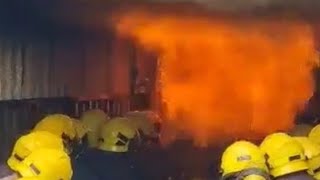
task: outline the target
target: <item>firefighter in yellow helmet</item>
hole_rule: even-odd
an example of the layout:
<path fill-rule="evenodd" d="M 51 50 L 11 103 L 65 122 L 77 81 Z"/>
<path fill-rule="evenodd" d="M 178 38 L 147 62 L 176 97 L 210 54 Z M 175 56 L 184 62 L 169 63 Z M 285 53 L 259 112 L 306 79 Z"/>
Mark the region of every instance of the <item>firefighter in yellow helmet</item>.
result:
<path fill-rule="evenodd" d="M 64 150 L 64 147 L 63 140 L 57 136 L 45 131 L 38 131 L 36 132 L 32 132 L 19 138 L 16 142 L 13 148 L 11 155 L 7 161 L 8 166 L 12 169 L 16 171 L 16 168 L 25 158 L 31 154 L 31 152 L 37 149 L 42 148 L 49 148 L 61 150 Z"/>
<path fill-rule="evenodd" d="M 85 153 L 76 160 L 73 165 L 74 169 L 74 178 L 72 179 L 78 180 L 95 179 L 97 176 L 101 179 L 111 179 L 140 180 L 142 179 L 139 174 L 136 168 L 130 160 L 128 154 L 130 141 L 136 136 L 136 132 L 134 127 L 130 124 L 128 118 L 114 118 L 107 123 L 103 125 L 99 138 L 99 145 L 95 148 L 88 149 L 86 153 Z M 91 168 L 95 171 L 90 171 Z"/>
<path fill-rule="evenodd" d="M 34 128 L 33 131 L 46 131 L 56 135 L 62 138 L 69 151 L 72 152 L 73 147 L 78 141 L 76 134 L 77 134 L 73 119 L 70 117 L 66 115 L 60 114 L 53 114 L 47 116 L 38 122 Z"/>
<path fill-rule="evenodd" d="M 87 134 L 87 139 L 88 147 L 92 148 L 97 147 L 98 143 L 98 140 L 101 128 L 103 125 L 104 124 L 108 122 L 110 118 L 104 111 L 97 109 L 93 109 L 95 110 L 90 110 L 83 113 L 80 119 L 81 121 L 89 130 Z"/>
<path fill-rule="evenodd" d="M 151 111 L 130 111 L 125 114 L 125 117 L 127 117 L 133 125 L 138 131 L 138 135 L 140 140 L 147 142 L 149 141 L 154 142 L 158 142 L 160 137 L 161 125 L 161 120 L 159 116 L 155 113 Z"/>
<path fill-rule="evenodd" d="M 312 129 L 313 128 L 312 125 L 306 124 L 297 124 L 293 127 L 294 128 L 290 130 L 288 134 L 291 136 L 308 136 L 308 135 Z"/>
<path fill-rule="evenodd" d="M 56 149 L 41 148 L 41 149 L 34 150 L 31 154 L 27 157 L 17 166 L 16 170 L 11 171 L 7 171 L 7 173 L 0 178 L 0 179 L 17 180 L 70 180 L 72 177 L 72 169 L 70 159 L 68 155 L 64 151 Z"/>
<path fill-rule="evenodd" d="M 284 133 L 275 133 L 266 137 L 261 144 L 260 148 L 266 155 L 267 160 L 267 164 L 269 167 L 270 173 L 274 179 L 279 180 L 313 180 L 314 178 L 307 173 L 308 167 L 305 154 L 302 146 L 292 137 Z"/>
<path fill-rule="evenodd" d="M 259 147 L 250 142 L 246 141 L 239 141 L 230 145 L 224 152 L 222 156 L 221 163 L 222 179 L 225 180 L 270 180 L 264 154 L 259 148 Z"/>
<path fill-rule="evenodd" d="M 320 180 L 320 145 L 313 142 L 309 139 L 306 137 L 295 137 L 296 140 L 303 146 L 305 155 L 306 155 L 308 162 L 308 164 L 309 168 L 308 173 L 313 176 L 316 180 Z"/>
<path fill-rule="evenodd" d="M 320 144 L 320 124 L 316 126 L 310 131 L 309 135 L 308 135 L 310 140 L 318 144 Z"/>
<path fill-rule="evenodd" d="M 99 143 L 97 148 L 104 151 L 115 152 L 127 152 L 129 147 L 130 140 L 132 140 L 136 135 L 136 131 L 134 127 L 129 123 L 129 119 L 125 118 L 116 118 L 111 121 L 107 123 L 102 127 L 99 139 Z"/>
<path fill-rule="evenodd" d="M 41 179 L 52 180 L 62 179 L 65 180 L 70 180 L 72 177 L 72 169 L 70 159 L 68 155 L 63 151 L 55 149 L 39 149 L 34 151 L 18 166 L 17 171 L 22 177 L 31 177 L 35 176 L 41 178 Z"/>

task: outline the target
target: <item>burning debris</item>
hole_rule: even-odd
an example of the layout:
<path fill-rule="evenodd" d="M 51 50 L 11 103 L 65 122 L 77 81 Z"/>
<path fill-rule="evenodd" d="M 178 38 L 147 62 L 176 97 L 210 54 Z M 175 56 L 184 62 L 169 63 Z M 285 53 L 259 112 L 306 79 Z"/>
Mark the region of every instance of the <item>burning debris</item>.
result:
<path fill-rule="evenodd" d="M 281 130 L 287 130 L 292 126 L 296 113 L 303 108 L 306 101 L 313 95 L 313 81 L 311 71 L 315 64 L 313 34 L 312 28 L 308 24 L 298 20 L 270 19 L 251 19 L 238 21 L 234 19 L 221 18 L 191 17 L 155 15 L 150 13 L 133 13 L 127 12 L 118 18 L 115 24 L 119 34 L 132 37 L 147 50 L 151 50 L 158 53 L 160 62 L 160 71 L 159 80 L 161 84 L 160 90 L 167 109 L 169 132 L 176 131 L 182 131 L 193 137 L 196 144 L 204 146 L 211 142 L 216 142 L 226 138 L 260 138 L 269 133 Z"/>

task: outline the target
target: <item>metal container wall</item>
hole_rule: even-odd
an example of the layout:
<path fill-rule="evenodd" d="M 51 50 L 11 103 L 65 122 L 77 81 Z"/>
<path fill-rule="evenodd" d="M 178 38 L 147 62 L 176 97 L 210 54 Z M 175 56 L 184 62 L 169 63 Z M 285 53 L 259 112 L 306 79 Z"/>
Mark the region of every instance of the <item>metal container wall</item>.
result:
<path fill-rule="evenodd" d="M 24 64 L 23 51 L 21 42 L 16 40 L 12 40 L 0 39 L 0 99 L 2 100 L 13 99 L 20 99 L 22 96 L 21 92 L 23 83 L 22 74 L 24 73 L 23 68 Z"/>
<path fill-rule="evenodd" d="M 66 82 L 67 75 L 63 80 L 54 69 L 60 67 L 59 61 L 55 61 L 54 59 L 52 42 L 48 40 L 40 40 L 32 41 L 26 40 L 0 39 L 0 100 L 24 99 L 50 97 L 61 97 L 65 96 L 66 85 L 58 82 Z"/>
<path fill-rule="evenodd" d="M 110 94 L 112 77 L 110 69 L 113 67 L 110 63 L 111 53 L 110 43 L 107 38 L 99 38 L 86 39 L 79 35 L 79 37 L 66 38 L 58 37 L 53 40 L 45 37 L 43 38 L 16 39 L 11 37 L 1 38 L 0 34 L 0 101 L 4 100 L 40 98 L 47 98 L 71 96 L 73 97 L 86 96 L 98 96 L 104 94 Z"/>

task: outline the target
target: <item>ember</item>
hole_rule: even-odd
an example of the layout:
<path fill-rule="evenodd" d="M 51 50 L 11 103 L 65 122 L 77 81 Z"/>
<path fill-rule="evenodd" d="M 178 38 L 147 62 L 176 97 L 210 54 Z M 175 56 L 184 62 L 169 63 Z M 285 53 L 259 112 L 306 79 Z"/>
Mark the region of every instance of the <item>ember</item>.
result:
<path fill-rule="evenodd" d="M 280 130 L 286 130 L 291 127 L 296 113 L 313 94 L 313 81 L 311 71 L 315 64 L 313 34 L 311 27 L 304 22 L 293 20 L 265 20 L 252 19 L 244 21 L 216 18 L 205 18 L 169 16 L 163 16 L 139 13 L 127 13 L 117 20 L 116 27 L 120 34 L 133 37 L 147 50 L 158 52 L 161 62 L 159 79 L 162 83 L 160 88 L 167 110 L 169 119 L 167 123 L 176 131 L 182 131 L 193 137 L 197 145 L 205 146 L 210 142 L 220 141 L 227 138 L 244 138 L 257 139 L 269 133 Z"/>

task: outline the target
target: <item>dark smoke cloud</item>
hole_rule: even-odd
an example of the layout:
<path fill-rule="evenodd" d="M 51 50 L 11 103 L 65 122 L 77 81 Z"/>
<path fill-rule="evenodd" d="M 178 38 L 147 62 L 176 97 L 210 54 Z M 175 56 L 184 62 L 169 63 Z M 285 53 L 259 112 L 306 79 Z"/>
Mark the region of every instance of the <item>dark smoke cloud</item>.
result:
<path fill-rule="evenodd" d="M 36 13 L 53 21 L 58 23 L 73 24 L 90 28 L 97 27 L 105 27 L 106 20 L 114 13 L 125 12 L 139 8 L 144 8 L 158 14 L 164 13 L 183 14 L 190 14 L 190 16 L 207 14 L 224 15 L 230 15 L 234 18 L 245 15 L 249 15 L 276 16 L 284 14 L 288 12 L 297 16 L 318 21 L 320 18 L 320 0 L 31 0 L 26 3 L 22 3 L 25 1 L 11 0 L 23 7 L 26 5 L 30 6 L 34 14 Z"/>
<path fill-rule="evenodd" d="M 212 8 L 210 9 L 223 10 L 231 11 L 246 10 L 253 10 L 257 8 L 276 8 L 283 9 L 304 10 L 311 10 L 309 9 L 315 10 L 319 10 L 320 8 L 320 1 L 318 0 L 147 0 L 148 2 L 167 3 L 180 3 L 191 2 L 203 5 Z"/>
<path fill-rule="evenodd" d="M 276 8 L 283 9 L 304 10 L 317 8 L 320 8 L 320 1 L 316 0 L 195 0 L 195 2 L 205 5 L 213 9 L 224 10 L 232 10 L 230 11 L 239 10 L 254 10 L 257 8 Z"/>
<path fill-rule="evenodd" d="M 126 2 L 119 6 L 119 7 L 124 9 L 126 11 L 134 8 L 134 6 L 146 7 L 147 11 L 148 10 L 152 9 L 153 12 L 159 10 L 159 14 L 162 11 L 174 11 L 174 14 L 194 12 L 206 13 L 230 15 L 248 15 L 277 16 L 285 14 L 288 15 L 288 14 L 305 18 L 309 20 L 314 20 L 318 21 L 320 18 L 320 0 L 140 0 L 134 2 L 134 4 L 132 0 L 130 2 Z M 235 18 L 238 16 L 234 16 Z"/>

